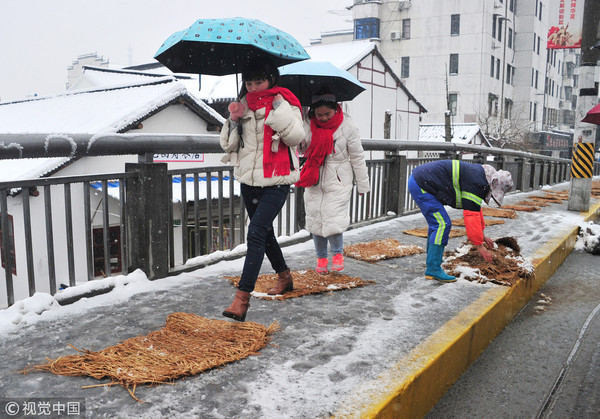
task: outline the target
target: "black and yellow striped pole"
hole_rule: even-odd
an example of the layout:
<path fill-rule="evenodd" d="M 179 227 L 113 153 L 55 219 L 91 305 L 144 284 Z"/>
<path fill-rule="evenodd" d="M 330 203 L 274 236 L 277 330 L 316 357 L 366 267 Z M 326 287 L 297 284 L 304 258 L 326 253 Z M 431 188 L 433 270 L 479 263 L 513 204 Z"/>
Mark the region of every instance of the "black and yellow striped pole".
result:
<path fill-rule="evenodd" d="M 571 164 L 571 178 L 592 178 L 593 174 L 594 154 L 594 143 L 580 143 L 575 146 Z"/>

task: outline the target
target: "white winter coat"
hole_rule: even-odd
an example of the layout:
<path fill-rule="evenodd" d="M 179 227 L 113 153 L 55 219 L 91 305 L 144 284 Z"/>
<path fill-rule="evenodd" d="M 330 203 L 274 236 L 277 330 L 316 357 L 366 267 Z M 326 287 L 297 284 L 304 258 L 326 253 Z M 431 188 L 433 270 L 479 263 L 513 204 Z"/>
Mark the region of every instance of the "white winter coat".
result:
<path fill-rule="evenodd" d="M 358 193 L 366 193 L 370 191 L 370 184 L 358 128 L 349 116 L 345 114 L 343 122 L 333 134 L 334 146 L 334 152 L 326 156 L 324 163 L 320 169 L 319 180 L 316 185 L 306 188 L 304 196 L 306 217 L 306 228 L 310 233 L 325 237 L 345 232 L 349 224 L 349 203 L 354 180 L 356 180 Z M 307 138 L 300 148 L 303 153 L 309 146 L 311 139 L 310 123 L 305 123 L 305 129 Z"/>
<path fill-rule="evenodd" d="M 242 124 L 243 132 L 242 136 L 243 144 L 241 143 L 236 124 L 227 119 L 221 131 L 220 138 L 220 145 L 227 154 L 222 161 L 234 165 L 234 175 L 237 181 L 246 185 L 264 187 L 276 185 L 291 185 L 298 181 L 300 175 L 298 159 L 296 148 L 305 137 L 302 120 L 301 111 L 284 100 L 276 102 L 265 122 L 266 108 L 259 109 L 255 112 L 249 109 L 245 97 L 241 101 L 246 107 L 246 111 L 237 122 Z M 289 147 L 290 169 L 290 174 L 283 176 L 274 176 L 265 178 L 263 170 L 263 147 L 264 127 L 265 123 L 274 130 L 273 144 L 278 144 L 280 140 Z"/>

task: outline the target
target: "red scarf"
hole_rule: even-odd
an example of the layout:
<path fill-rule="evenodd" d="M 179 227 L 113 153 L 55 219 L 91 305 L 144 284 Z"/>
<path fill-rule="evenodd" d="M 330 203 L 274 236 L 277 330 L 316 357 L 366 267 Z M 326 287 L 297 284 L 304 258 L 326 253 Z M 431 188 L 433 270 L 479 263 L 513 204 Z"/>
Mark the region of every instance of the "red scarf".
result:
<path fill-rule="evenodd" d="M 296 186 L 309 187 L 315 185 L 319 179 L 319 169 L 323 164 L 326 156 L 334 151 L 333 134 L 341 124 L 343 120 L 343 113 L 340 105 L 338 103 L 336 114 L 328 121 L 323 123 L 318 121 L 315 117 L 311 117 L 311 142 L 307 151 L 303 154 L 307 159 L 301 170 L 300 180 L 296 184 Z"/>
<path fill-rule="evenodd" d="M 271 150 L 273 130 L 270 126 L 264 123 L 263 152 L 263 173 L 265 178 L 271 178 L 273 175 L 278 176 L 290 175 L 290 164 L 288 148 L 282 141 L 279 145 L 278 151 L 274 153 Z M 290 90 L 280 87 L 273 87 L 273 88 L 257 92 L 249 92 L 245 95 L 250 110 L 255 111 L 266 106 L 265 117 L 265 122 L 273 107 L 273 99 L 275 95 L 281 94 L 285 100 L 293 106 L 297 106 L 301 111 L 301 105 L 298 99 Z"/>

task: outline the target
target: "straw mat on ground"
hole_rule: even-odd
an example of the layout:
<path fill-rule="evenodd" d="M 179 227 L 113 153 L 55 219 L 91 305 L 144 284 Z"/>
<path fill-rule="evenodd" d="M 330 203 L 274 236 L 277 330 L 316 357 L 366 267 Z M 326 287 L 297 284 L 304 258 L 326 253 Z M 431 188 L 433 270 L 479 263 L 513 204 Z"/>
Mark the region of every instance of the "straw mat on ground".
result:
<path fill-rule="evenodd" d="M 407 230 L 403 231 L 403 233 L 420 237 L 427 237 L 428 228 L 418 228 L 420 229 L 415 229 Z M 462 229 L 451 229 L 450 232 L 450 238 L 465 236 L 466 236 L 466 230 Z"/>
<path fill-rule="evenodd" d="M 344 247 L 344 255 L 356 259 L 368 262 L 374 262 L 381 260 L 406 256 L 422 253 L 425 251 L 422 247 L 414 245 L 402 245 L 398 240 L 390 238 L 363 243 L 358 243 L 350 245 Z"/>
<path fill-rule="evenodd" d="M 502 224 L 506 223 L 505 222 L 505 220 L 493 219 L 495 218 L 488 218 L 490 219 L 485 219 L 485 225 L 488 226 Z M 452 220 L 451 221 L 453 226 L 465 226 L 465 223 L 463 218 Z"/>
<path fill-rule="evenodd" d="M 178 312 L 168 316 L 164 327 L 147 335 L 131 338 L 97 352 L 73 347 L 81 354 L 64 356 L 54 359 L 47 358 L 48 362 L 28 367 L 21 372 L 48 371 L 58 375 L 73 376 L 88 376 L 99 380 L 110 379 L 109 383 L 84 387 L 84 388 L 104 386 L 121 385 L 125 387 L 133 398 L 140 401 L 135 395 L 136 385 L 153 385 L 173 382 L 176 378 L 193 375 L 256 354 L 269 343 L 270 335 L 280 330 L 279 324 L 275 322 L 268 327 L 252 322 L 234 322 L 223 320 L 211 320 L 194 314 Z"/>
<path fill-rule="evenodd" d="M 511 210 L 520 211 L 531 212 L 540 210 L 540 206 L 516 205 L 506 205 L 501 208 Z"/>
<path fill-rule="evenodd" d="M 508 218 L 512 219 L 517 218 L 517 213 L 513 210 L 506 210 L 498 208 L 484 207 L 482 207 L 482 211 L 484 216 L 490 216 L 502 218 Z"/>
<path fill-rule="evenodd" d="M 538 201 L 525 200 L 518 202 L 514 205 L 527 206 L 532 206 L 541 207 L 545 207 L 550 205 L 549 203 Z"/>
<path fill-rule="evenodd" d="M 501 285 L 507 286 L 511 286 L 521 279 L 527 280 L 531 278 L 535 275 L 534 269 L 532 264 L 520 255 L 520 247 L 517 242 L 513 237 L 503 237 L 495 241 L 497 248 L 493 249 L 488 249 L 493 257 L 493 262 L 489 263 L 484 260 L 477 251 L 476 247 L 466 243 L 462 248 L 457 249 L 456 253 L 446 258 L 446 261 L 443 266 L 447 273 L 454 276 L 480 283 L 490 282 Z"/>
<path fill-rule="evenodd" d="M 529 198 L 530 200 L 535 201 L 550 203 L 562 203 L 563 199 L 557 197 L 546 195 L 543 196 L 533 196 Z"/>
<path fill-rule="evenodd" d="M 565 200 L 569 199 L 569 191 L 561 191 L 545 190 L 544 193 L 546 197 L 551 197 L 563 200 Z"/>
<path fill-rule="evenodd" d="M 277 274 L 269 274 L 259 275 L 252 296 L 257 298 L 273 300 L 274 299 L 280 300 L 308 295 L 348 289 L 359 287 L 369 284 L 374 284 L 376 281 L 366 280 L 331 271 L 327 274 L 320 274 L 311 268 L 310 270 L 292 271 L 293 283 L 293 290 L 286 292 L 282 295 L 268 295 L 267 293 L 276 283 L 278 277 Z M 229 276 L 225 276 L 233 285 L 237 287 L 241 278 L 240 276 L 233 277 Z"/>

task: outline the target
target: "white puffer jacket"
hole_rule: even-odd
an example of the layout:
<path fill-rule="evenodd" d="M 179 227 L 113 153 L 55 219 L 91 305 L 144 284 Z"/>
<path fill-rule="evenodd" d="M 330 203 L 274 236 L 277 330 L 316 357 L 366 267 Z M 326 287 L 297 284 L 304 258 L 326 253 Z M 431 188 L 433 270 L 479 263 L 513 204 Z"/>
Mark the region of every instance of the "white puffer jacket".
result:
<path fill-rule="evenodd" d="M 358 193 L 366 193 L 370 191 L 370 184 L 358 128 L 349 116 L 345 115 L 342 123 L 334 133 L 334 152 L 326 157 L 323 165 L 320 169 L 319 181 L 316 185 L 306 188 L 304 196 L 306 216 L 306 228 L 310 233 L 325 237 L 345 232 L 349 224 L 349 203 L 354 179 L 356 179 Z M 305 123 L 305 130 L 307 134 L 307 140 L 301 146 L 302 153 L 307 149 L 311 139 L 310 123 Z"/>
<path fill-rule="evenodd" d="M 284 100 L 275 103 L 274 108 L 265 121 L 266 108 L 261 108 L 254 112 L 247 107 L 246 97 L 241 100 L 247 109 L 238 122 L 242 124 L 243 131 L 241 143 L 236 124 L 227 119 L 221 131 L 220 138 L 220 145 L 227 154 L 222 161 L 234 165 L 234 175 L 237 181 L 246 185 L 264 187 L 276 185 L 291 185 L 298 181 L 300 175 L 298 159 L 296 148 L 305 137 L 300 109 L 292 106 Z M 263 161 L 264 127 L 265 123 L 274 130 L 273 142 L 278 144 L 277 138 L 289 147 L 290 166 L 290 174 L 283 176 L 274 176 L 265 178 L 263 170 Z"/>

